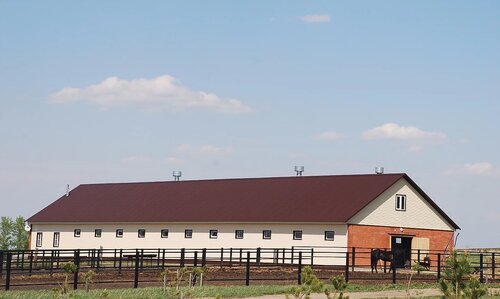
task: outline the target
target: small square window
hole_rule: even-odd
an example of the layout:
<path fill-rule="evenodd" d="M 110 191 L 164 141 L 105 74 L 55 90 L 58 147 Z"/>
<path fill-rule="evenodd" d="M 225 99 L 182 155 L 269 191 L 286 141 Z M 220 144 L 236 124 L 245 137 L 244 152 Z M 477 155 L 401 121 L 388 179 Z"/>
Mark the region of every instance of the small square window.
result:
<path fill-rule="evenodd" d="M 40 247 L 42 246 L 42 242 L 43 234 L 42 232 L 38 232 L 36 236 L 36 247 Z"/>
<path fill-rule="evenodd" d="M 396 197 L 396 210 L 399 211 L 406 211 L 406 195 L 401 194 L 397 194 Z"/>
<path fill-rule="evenodd" d="M 60 239 L 60 232 L 54 232 L 53 239 L 53 247 L 59 247 Z"/>
<path fill-rule="evenodd" d="M 328 241 L 334 241 L 334 231 L 325 231 L 325 240 Z"/>
<path fill-rule="evenodd" d="M 244 235 L 244 230 L 235 230 L 235 239 L 243 239 Z"/>
<path fill-rule="evenodd" d="M 193 232 L 193 230 L 191 229 L 186 229 L 185 232 L 185 238 L 192 238 Z"/>
<path fill-rule="evenodd" d="M 263 239 L 271 239 L 272 231 L 270 230 L 263 230 Z"/>
<path fill-rule="evenodd" d="M 74 237 L 80 237 L 81 235 L 81 229 L 74 229 Z"/>
<path fill-rule="evenodd" d="M 116 229 L 116 238 L 123 238 L 123 229 Z"/>
<path fill-rule="evenodd" d="M 210 239 L 217 239 L 218 235 L 218 230 L 211 230 L 210 229 L 209 234 Z"/>
<path fill-rule="evenodd" d="M 162 229 L 161 232 L 161 238 L 168 238 L 169 230 L 167 229 Z"/>
<path fill-rule="evenodd" d="M 145 236 L 146 230 L 144 229 L 138 229 L 138 238 L 145 238 Z"/>
<path fill-rule="evenodd" d="M 296 240 L 302 240 L 302 231 L 300 230 L 294 230 L 293 233 L 293 239 Z"/>
<path fill-rule="evenodd" d="M 95 229 L 95 237 L 100 238 L 102 234 L 102 229 Z"/>

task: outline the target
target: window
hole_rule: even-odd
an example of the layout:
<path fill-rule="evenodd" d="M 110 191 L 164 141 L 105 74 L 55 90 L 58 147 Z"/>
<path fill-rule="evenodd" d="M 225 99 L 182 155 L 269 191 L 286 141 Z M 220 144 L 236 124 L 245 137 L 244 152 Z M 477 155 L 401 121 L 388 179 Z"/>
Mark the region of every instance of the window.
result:
<path fill-rule="evenodd" d="M 169 230 L 167 229 L 162 229 L 161 232 L 161 238 L 168 238 L 168 236 Z"/>
<path fill-rule="evenodd" d="M 294 230 L 293 233 L 293 239 L 296 240 L 302 240 L 302 231 L 300 230 Z"/>
<path fill-rule="evenodd" d="M 211 230 L 210 229 L 209 234 L 210 239 L 217 239 L 218 235 L 218 230 Z"/>
<path fill-rule="evenodd" d="M 81 229 L 74 229 L 74 237 L 80 237 L 81 235 Z"/>
<path fill-rule="evenodd" d="M 41 247 L 42 245 L 42 240 L 43 234 L 42 232 L 38 232 L 36 236 L 36 247 Z"/>
<path fill-rule="evenodd" d="M 325 240 L 328 241 L 334 241 L 334 231 L 325 231 Z"/>
<path fill-rule="evenodd" d="M 271 239 L 271 237 L 272 231 L 270 230 L 263 230 L 263 239 Z"/>
<path fill-rule="evenodd" d="M 95 229 L 95 237 L 100 238 L 102 234 L 102 229 Z"/>
<path fill-rule="evenodd" d="M 54 232 L 53 239 L 53 247 L 59 247 L 60 239 L 60 232 Z"/>
<path fill-rule="evenodd" d="M 116 229 L 116 238 L 123 238 L 123 229 Z"/>
<path fill-rule="evenodd" d="M 145 238 L 145 236 L 146 230 L 144 229 L 138 229 L 138 238 Z"/>
<path fill-rule="evenodd" d="M 191 229 L 186 229 L 185 232 L 185 238 L 192 238 L 193 230 Z"/>
<path fill-rule="evenodd" d="M 396 210 L 399 211 L 406 211 L 406 195 L 398 194 L 396 196 Z"/>
<path fill-rule="evenodd" d="M 235 239 L 243 239 L 244 234 L 244 230 L 235 230 Z"/>

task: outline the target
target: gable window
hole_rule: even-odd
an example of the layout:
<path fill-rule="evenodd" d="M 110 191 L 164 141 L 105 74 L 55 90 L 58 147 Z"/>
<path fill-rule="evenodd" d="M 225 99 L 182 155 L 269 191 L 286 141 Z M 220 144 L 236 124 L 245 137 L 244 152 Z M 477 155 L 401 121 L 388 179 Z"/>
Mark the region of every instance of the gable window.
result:
<path fill-rule="evenodd" d="M 334 231 L 325 231 L 325 241 L 334 241 Z"/>
<path fill-rule="evenodd" d="M 193 232 L 193 230 L 191 229 L 186 229 L 185 232 L 185 238 L 192 238 Z"/>
<path fill-rule="evenodd" d="M 146 230 L 144 229 L 138 229 L 138 238 L 145 238 L 145 236 Z"/>
<path fill-rule="evenodd" d="M 116 229 L 116 238 L 123 238 L 123 229 Z"/>
<path fill-rule="evenodd" d="M 74 237 L 80 237 L 81 235 L 81 229 L 74 229 Z"/>
<path fill-rule="evenodd" d="M 169 230 L 167 229 L 162 229 L 161 232 L 161 238 L 168 238 L 168 236 Z"/>
<path fill-rule="evenodd" d="M 263 230 L 263 239 L 271 239 L 272 231 L 270 230 Z"/>
<path fill-rule="evenodd" d="M 36 236 L 36 247 L 41 247 L 42 245 L 42 240 L 43 234 L 42 232 L 38 232 Z"/>
<path fill-rule="evenodd" d="M 218 230 L 210 230 L 209 233 L 209 237 L 212 239 L 217 239 L 218 235 Z"/>
<path fill-rule="evenodd" d="M 300 230 L 294 230 L 293 233 L 293 239 L 296 240 L 302 240 L 302 231 Z"/>
<path fill-rule="evenodd" d="M 401 194 L 397 194 L 396 197 L 396 210 L 399 211 L 406 211 L 406 195 Z"/>
<path fill-rule="evenodd" d="M 59 247 L 60 239 L 60 232 L 54 232 L 53 239 L 53 247 Z"/>
<path fill-rule="evenodd" d="M 102 229 L 95 229 L 95 236 L 96 238 L 100 238 L 102 234 Z"/>
<path fill-rule="evenodd" d="M 244 234 L 244 230 L 235 230 L 235 239 L 243 239 Z"/>

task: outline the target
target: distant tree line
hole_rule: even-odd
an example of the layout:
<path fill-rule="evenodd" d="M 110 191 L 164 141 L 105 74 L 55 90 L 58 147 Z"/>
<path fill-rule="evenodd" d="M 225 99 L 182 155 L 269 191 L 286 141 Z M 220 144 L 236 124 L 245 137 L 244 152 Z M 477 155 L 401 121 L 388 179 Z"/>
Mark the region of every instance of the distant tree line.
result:
<path fill-rule="evenodd" d="M 0 250 L 13 250 L 15 249 L 20 250 L 24 250 L 28 249 L 28 245 L 29 233 L 25 229 L 25 220 L 23 216 L 19 216 L 14 219 L 7 217 L 1 217 L 0 230 Z"/>

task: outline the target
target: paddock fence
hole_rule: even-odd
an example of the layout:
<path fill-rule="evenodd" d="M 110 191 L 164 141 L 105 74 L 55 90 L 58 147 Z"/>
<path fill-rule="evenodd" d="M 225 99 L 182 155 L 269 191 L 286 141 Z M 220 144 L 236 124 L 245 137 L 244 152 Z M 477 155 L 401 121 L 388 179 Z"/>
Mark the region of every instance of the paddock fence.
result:
<path fill-rule="evenodd" d="M 72 287 L 76 289 L 84 283 L 83 275 L 91 270 L 95 272 L 93 288 L 117 288 L 162 285 L 165 278 L 169 283 L 175 281 L 179 269 L 201 267 L 205 270 L 203 276 L 196 281 L 185 279 L 184 284 L 223 285 L 280 284 L 300 283 L 303 267 L 310 266 L 321 280 L 326 280 L 335 275 L 343 275 L 347 281 L 363 283 L 387 282 L 392 283 L 407 281 L 412 275 L 412 281 L 433 282 L 438 281 L 446 269 L 445 261 L 450 252 L 422 250 L 411 250 L 398 260 L 394 256 L 393 264 L 389 261 L 378 261 L 374 270 L 371 265 L 372 248 L 316 247 L 297 246 L 290 248 L 193 248 L 171 249 L 167 248 L 147 249 L 108 249 L 16 250 L 0 251 L 0 289 L 33 289 L 58 287 L 69 276 Z M 499 259 L 498 250 L 490 251 L 472 251 L 467 253 L 471 262 L 474 274 L 478 276 L 481 282 L 499 282 L 497 271 Z M 77 272 L 68 274 L 64 271 L 64 265 L 72 261 L 76 266 Z"/>

